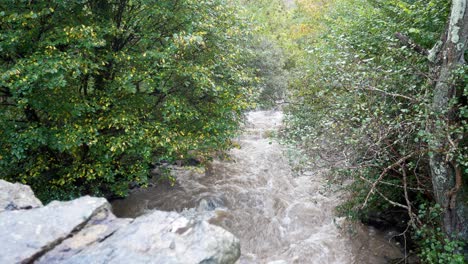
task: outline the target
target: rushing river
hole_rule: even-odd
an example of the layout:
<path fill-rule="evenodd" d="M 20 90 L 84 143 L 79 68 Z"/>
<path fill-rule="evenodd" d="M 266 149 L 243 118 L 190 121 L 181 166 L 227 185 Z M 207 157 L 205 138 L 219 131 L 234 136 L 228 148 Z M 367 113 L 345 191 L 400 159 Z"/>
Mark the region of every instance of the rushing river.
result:
<path fill-rule="evenodd" d="M 205 171 L 195 168 L 175 167 L 173 172 L 179 182 L 173 187 L 161 185 L 135 191 L 127 199 L 113 201 L 114 212 L 121 217 L 135 217 L 148 210 L 156 209 L 169 211 L 173 210 L 204 220 L 227 229 L 240 239 L 242 255 L 239 263 L 269 263 L 273 264 L 290 263 L 386 263 L 386 257 L 400 257 L 399 248 L 388 242 L 388 238 L 374 229 L 357 225 L 352 228 L 344 224 L 344 220 L 335 216 L 334 209 L 346 196 L 342 193 L 326 184 L 328 168 L 315 168 L 297 175 L 292 173 L 290 163 L 285 154 L 285 147 L 268 137 L 271 132 L 278 129 L 282 122 L 282 113 L 277 111 L 256 111 L 248 114 L 245 132 L 238 140 L 240 148 L 231 150 L 228 160 L 215 160 Z"/>

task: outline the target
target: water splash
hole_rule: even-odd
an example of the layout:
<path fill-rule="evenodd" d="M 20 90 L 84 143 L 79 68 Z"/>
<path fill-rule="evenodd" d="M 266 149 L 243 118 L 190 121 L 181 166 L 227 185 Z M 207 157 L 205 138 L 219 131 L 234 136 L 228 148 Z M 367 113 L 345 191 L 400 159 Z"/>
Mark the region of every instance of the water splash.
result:
<path fill-rule="evenodd" d="M 400 250 L 379 239 L 383 236 L 370 229 L 360 226 L 355 231 L 358 235 L 351 236 L 343 229 L 344 219 L 335 217 L 334 209 L 344 198 L 344 194 L 326 187 L 327 180 L 326 175 L 327 169 L 322 168 L 306 171 L 298 175 L 293 175 L 290 163 L 284 154 L 286 148 L 267 136 L 281 127 L 283 114 L 277 111 L 256 111 L 248 114 L 244 135 L 237 140 L 241 148 L 230 150 L 230 161 L 216 160 L 205 170 L 174 167 L 173 172 L 179 182 L 175 187 L 161 186 L 136 191 L 126 199 L 113 202 L 114 211 L 118 216 L 133 217 L 151 209 L 176 210 L 191 218 L 203 219 L 227 229 L 240 239 L 242 255 L 239 263 L 268 263 L 272 264 L 293 263 L 386 263 L 383 255 L 398 255 Z M 376 246 L 385 251 L 380 256 L 370 253 Z"/>

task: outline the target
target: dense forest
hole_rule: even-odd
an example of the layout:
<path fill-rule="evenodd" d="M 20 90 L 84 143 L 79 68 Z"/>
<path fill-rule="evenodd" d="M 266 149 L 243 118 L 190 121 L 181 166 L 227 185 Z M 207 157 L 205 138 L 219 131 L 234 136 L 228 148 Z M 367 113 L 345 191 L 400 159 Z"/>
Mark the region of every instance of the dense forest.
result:
<path fill-rule="evenodd" d="M 130 185 L 146 185 L 149 167 L 159 163 L 190 158 L 190 155 L 204 156 L 216 149 L 226 149 L 238 125 L 243 110 L 250 105 L 253 96 L 251 87 L 252 77 L 242 61 L 247 55 L 242 46 L 248 35 L 247 25 L 237 18 L 234 7 L 218 1 L 4 1 L 0 4 L 1 30 L 1 135 L 0 166 L 4 179 L 33 185 L 37 193 L 43 200 L 66 199 L 84 194 L 124 196 Z"/>
<path fill-rule="evenodd" d="M 297 146 L 312 159 L 338 153 L 346 159 L 346 165 L 337 167 L 330 180 L 337 183 L 349 178 L 352 183 L 344 185 L 350 199 L 337 208 L 338 213 L 352 219 L 368 222 L 376 215 L 400 219 L 401 237 L 413 243 L 413 249 L 423 263 L 463 263 L 466 259 L 468 232 L 468 158 L 466 141 L 468 78 L 466 62 L 466 48 L 468 36 L 468 4 L 466 0 L 301 0 L 291 1 L 269 0 L 146 0 L 50 1 L 2 0 L 0 4 L 0 179 L 29 184 L 43 201 L 64 200 L 87 194 L 110 197 L 124 197 L 131 187 L 147 185 L 151 169 L 165 163 L 194 159 L 204 162 L 235 145 L 231 140 L 240 130 L 244 113 L 250 109 L 279 107 L 287 114 L 281 137 L 290 144 Z"/>

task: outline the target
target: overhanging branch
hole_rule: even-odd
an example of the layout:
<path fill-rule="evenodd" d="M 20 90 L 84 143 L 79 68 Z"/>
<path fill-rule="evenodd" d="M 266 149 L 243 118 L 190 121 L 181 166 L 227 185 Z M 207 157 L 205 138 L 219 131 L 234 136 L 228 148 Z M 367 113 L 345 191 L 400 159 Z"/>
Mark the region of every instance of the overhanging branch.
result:
<path fill-rule="evenodd" d="M 407 36 L 399 32 L 397 32 L 396 31 L 395 36 L 404 46 L 406 46 L 410 48 L 416 52 L 422 55 L 427 56 L 429 55 L 429 51 L 423 47 L 417 44 Z"/>

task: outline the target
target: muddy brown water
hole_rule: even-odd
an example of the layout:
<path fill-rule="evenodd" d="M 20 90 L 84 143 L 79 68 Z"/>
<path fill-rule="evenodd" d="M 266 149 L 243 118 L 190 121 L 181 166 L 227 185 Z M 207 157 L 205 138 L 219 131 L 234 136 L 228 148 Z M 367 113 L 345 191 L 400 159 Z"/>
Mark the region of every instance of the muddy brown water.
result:
<path fill-rule="evenodd" d="M 327 183 L 327 174 L 329 168 L 312 168 L 298 175 L 293 172 L 285 151 L 285 147 L 267 136 L 281 126 L 283 115 L 280 111 L 255 111 L 248 114 L 244 135 L 237 140 L 241 148 L 231 150 L 229 154 L 230 160 L 215 160 L 207 169 L 180 167 L 173 167 L 173 173 L 178 183 L 172 187 L 164 184 L 149 188 L 136 190 L 126 199 L 113 201 L 112 205 L 115 214 L 121 217 L 135 217 L 153 209 L 169 211 L 177 211 L 190 217 L 208 221 L 224 228 L 236 235 L 241 241 L 241 257 L 238 263 L 373 263 L 387 263 L 388 259 L 401 257 L 401 249 L 390 241 L 391 237 L 373 228 L 356 224 L 350 225 L 343 219 L 335 215 L 334 208 L 345 199 L 345 194 Z"/>

